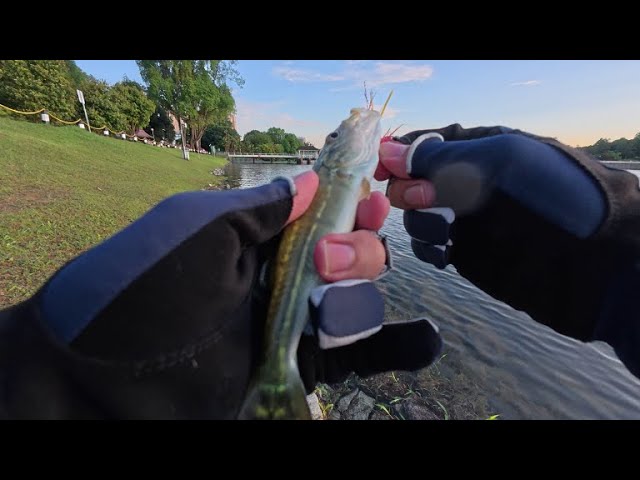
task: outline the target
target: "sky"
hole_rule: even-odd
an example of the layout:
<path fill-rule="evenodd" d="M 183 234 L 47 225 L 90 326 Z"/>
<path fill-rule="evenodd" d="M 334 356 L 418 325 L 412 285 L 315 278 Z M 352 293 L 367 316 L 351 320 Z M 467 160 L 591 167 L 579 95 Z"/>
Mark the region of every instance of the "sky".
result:
<path fill-rule="evenodd" d="M 324 144 L 324 138 L 348 115 L 351 108 L 365 106 L 364 83 L 374 91 L 374 105 L 379 109 L 393 89 L 393 95 L 383 117 L 384 130 L 400 127 L 396 134 L 459 123 L 464 127 L 502 125 L 556 138 L 572 146 L 587 146 L 602 138 L 631 138 L 640 131 L 640 61 L 526 60 L 436 60 L 432 61 L 376 60 L 239 60 L 237 67 L 245 82 L 242 88 L 234 86 L 233 92 L 236 103 L 238 132 L 242 135 L 255 129 L 263 131 L 274 126 L 303 137 L 319 148 Z M 76 60 L 81 70 L 113 84 L 125 76 L 142 83 L 135 60 Z"/>

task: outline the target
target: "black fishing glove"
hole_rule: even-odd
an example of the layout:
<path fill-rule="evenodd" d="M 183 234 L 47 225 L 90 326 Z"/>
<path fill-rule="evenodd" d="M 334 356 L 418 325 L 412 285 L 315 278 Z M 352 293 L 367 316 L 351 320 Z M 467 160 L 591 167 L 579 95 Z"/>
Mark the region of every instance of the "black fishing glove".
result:
<path fill-rule="evenodd" d="M 262 287 L 263 265 L 275 252 L 280 233 L 293 207 L 288 182 L 280 180 L 258 188 L 220 192 L 190 192 L 168 198 L 119 233 L 63 266 L 33 298 L 0 313 L 0 418 L 234 418 L 243 399 L 251 373 L 259 361 L 269 292 Z M 382 311 L 375 307 L 367 316 L 353 314 L 358 305 L 382 305 L 381 297 L 370 281 L 358 285 L 337 285 L 321 298 L 314 309 L 317 327 L 304 336 L 299 349 L 300 372 L 308 389 L 312 389 L 316 381 L 337 382 L 353 370 L 364 375 L 391 369 L 415 369 L 431 363 L 439 348 L 438 338 L 428 321 L 416 321 L 403 327 L 381 327 Z M 327 351 L 318 347 L 316 330 L 331 344 L 342 345 Z"/>
<path fill-rule="evenodd" d="M 637 178 L 630 173 L 606 167 L 583 151 L 569 147 L 555 140 L 504 127 L 483 127 L 466 129 L 457 124 L 445 128 L 412 132 L 395 140 L 410 146 L 407 155 L 407 171 L 411 177 L 428 179 L 435 184 L 436 209 L 406 210 L 404 220 L 416 256 L 441 268 L 451 262 L 460 274 L 494 297 L 528 313 L 531 317 L 563 334 L 585 341 L 602 340 L 611 344 L 621 359 L 636 376 L 640 376 L 640 310 L 636 297 L 640 289 L 640 192 Z"/>

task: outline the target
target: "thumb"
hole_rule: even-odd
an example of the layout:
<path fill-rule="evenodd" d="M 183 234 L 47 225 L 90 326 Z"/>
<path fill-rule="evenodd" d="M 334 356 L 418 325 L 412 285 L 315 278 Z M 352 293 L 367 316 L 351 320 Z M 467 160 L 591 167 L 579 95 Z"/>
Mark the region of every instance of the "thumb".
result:
<path fill-rule="evenodd" d="M 286 224 L 287 225 L 299 218 L 309 207 L 314 197 L 319 185 L 319 178 L 315 171 L 311 170 L 297 176 L 293 179 L 295 186 L 296 192 L 293 198 L 293 204 L 292 209 Z"/>
<path fill-rule="evenodd" d="M 314 197 L 318 187 L 319 179 L 316 173 L 312 170 L 292 178 L 283 176 L 274 178 L 271 183 L 257 187 L 220 192 L 215 192 L 224 195 L 215 200 L 218 204 L 227 203 L 225 214 L 221 216 L 221 226 L 232 232 L 236 232 L 236 239 L 239 244 L 246 246 L 256 246 L 268 241 L 278 235 L 284 227 L 299 218 L 309 207 Z"/>

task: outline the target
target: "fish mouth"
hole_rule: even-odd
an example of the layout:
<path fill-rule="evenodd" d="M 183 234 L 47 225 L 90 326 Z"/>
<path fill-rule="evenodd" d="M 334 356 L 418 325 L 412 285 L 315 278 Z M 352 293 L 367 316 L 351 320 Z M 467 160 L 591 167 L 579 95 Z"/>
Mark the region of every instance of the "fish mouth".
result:
<path fill-rule="evenodd" d="M 380 113 L 376 111 L 363 108 L 353 108 L 350 112 L 350 117 L 345 120 L 345 123 L 351 127 L 360 127 L 365 126 L 367 130 L 373 128 L 381 118 Z"/>

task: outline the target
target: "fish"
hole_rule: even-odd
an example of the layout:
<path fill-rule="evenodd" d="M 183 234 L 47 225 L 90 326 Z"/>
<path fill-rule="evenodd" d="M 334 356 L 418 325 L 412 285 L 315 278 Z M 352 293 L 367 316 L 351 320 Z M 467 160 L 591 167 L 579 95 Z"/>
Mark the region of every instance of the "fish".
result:
<path fill-rule="evenodd" d="M 306 400 L 305 389 L 298 369 L 296 356 L 300 338 L 309 319 L 309 295 L 315 287 L 325 284 L 317 272 L 313 258 L 314 249 L 320 238 L 329 233 L 347 233 L 353 230 L 359 201 L 370 196 L 370 186 L 378 161 L 378 152 L 382 135 L 381 112 L 365 108 L 352 108 L 348 118 L 342 121 L 338 128 L 328 135 L 313 168 L 319 177 L 319 187 L 308 210 L 297 220 L 285 228 L 275 259 L 270 300 L 267 315 L 263 358 L 251 382 L 238 416 L 239 419 L 311 419 L 310 412 Z"/>

